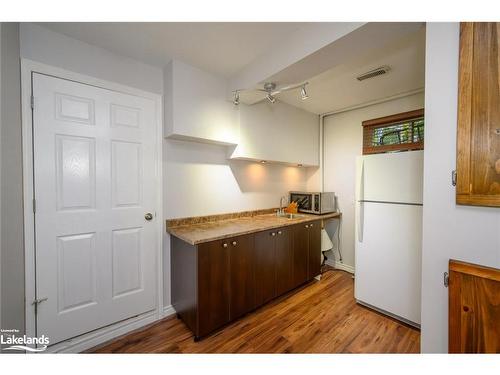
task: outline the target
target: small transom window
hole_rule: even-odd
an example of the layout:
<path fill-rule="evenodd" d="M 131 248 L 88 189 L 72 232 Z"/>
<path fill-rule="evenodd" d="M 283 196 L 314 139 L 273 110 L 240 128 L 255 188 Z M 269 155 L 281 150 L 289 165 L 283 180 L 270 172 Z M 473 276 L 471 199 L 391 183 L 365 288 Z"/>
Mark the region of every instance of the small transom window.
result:
<path fill-rule="evenodd" d="M 399 151 L 420 150 L 424 148 L 424 109 L 412 111 L 366 121 L 362 122 L 363 128 L 363 154 L 370 154 Z"/>

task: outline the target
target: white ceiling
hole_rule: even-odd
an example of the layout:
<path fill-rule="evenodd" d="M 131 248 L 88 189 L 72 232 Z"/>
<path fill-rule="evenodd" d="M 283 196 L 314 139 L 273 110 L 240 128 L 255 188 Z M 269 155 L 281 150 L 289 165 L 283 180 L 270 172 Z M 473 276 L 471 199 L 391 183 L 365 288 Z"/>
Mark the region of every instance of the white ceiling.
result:
<path fill-rule="evenodd" d="M 40 25 L 73 38 L 104 48 L 117 54 L 130 57 L 140 61 L 162 67 L 174 58 L 227 78 L 233 77 L 245 67 L 278 46 L 283 44 L 292 33 L 313 24 L 303 23 L 38 23 Z M 300 90 L 295 90 L 282 93 L 277 96 L 279 100 L 317 114 L 321 114 L 423 88 L 425 77 L 425 27 L 422 23 L 420 27 L 405 35 L 396 30 L 391 32 L 391 36 L 404 35 L 396 39 L 382 36 L 377 42 L 381 47 L 373 48 L 365 54 L 356 52 L 356 58 L 348 58 L 342 63 L 323 73 L 309 79 L 307 90 L 310 98 L 304 101 L 300 100 Z M 391 70 L 388 74 L 359 82 L 355 76 L 383 65 L 389 65 Z M 245 92 L 240 94 L 242 102 L 254 102 L 264 98 L 264 94 L 253 92 Z M 383 42 L 386 38 L 394 40 L 386 46 Z M 279 82 L 285 85 L 299 82 Z M 406 25 L 391 24 L 396 27 Z M 330 58 L 325 55 L 323 59 Z"/>
<path fill-rule="evenodd" d="M 96 46 L 101 47 L 120 55 L 129 57 L 143 62 L 162 67 L 166 65 L 172 58 L 178 59 L 212 73 L 229 78 L 295 31 L 308 23 L 153 23 L 37 23 L 54 31 Z"/>
<path fill-rule="evenodd" d="M 375 52 L 345 63 L 308 80 L 307 92 L 310 98 L 306 100 L 301 100 L 299 90 L 288 91 L 278 95 L 277 99 L 317 114 L 321 114 L 388 97 L 402 93 L 423 88 L 425 84 L 425 30 L 423 26 L 419 31 Z M 355 76 L 383 65 L 390 65 L 391 71 L 385 75 L 380 76 L 359 82 Z"/>

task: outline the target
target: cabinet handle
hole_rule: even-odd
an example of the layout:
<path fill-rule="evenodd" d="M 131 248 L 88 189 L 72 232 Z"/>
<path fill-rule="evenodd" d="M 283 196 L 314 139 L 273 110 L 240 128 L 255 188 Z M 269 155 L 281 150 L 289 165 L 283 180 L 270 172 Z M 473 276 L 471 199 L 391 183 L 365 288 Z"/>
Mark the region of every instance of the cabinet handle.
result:
<path fill-rule="evenodd" d="M 305 225 L 305 228 L 309 228 L 309 225 Z"/>
<path fill-rule="evenodd" d="M 236 240 L 235 242 L 234 240 L 232 243 L 233 246 L 236 246 L 237 244 Z"/>
<path fill-rule="evenodd" d="M 310 227 L 313 227 L 313 224 L 310 224 Z"/>
<path fill-rule="evenodd" d="M 271 232 L 271 236 L 275 236 L 277 234 L 275 232 Z"/>
<path fill-rule="evenodd" d="M 227 249 L 228 245 L 227 243 L 223 243 L 223 245 L 222 245 L 225 249 L 226 247 Z"/>
<path fill-rule="evenodd" d="M 282 233 L 282 231 L 278 231 L 278 235 L 281 235 Z"/>

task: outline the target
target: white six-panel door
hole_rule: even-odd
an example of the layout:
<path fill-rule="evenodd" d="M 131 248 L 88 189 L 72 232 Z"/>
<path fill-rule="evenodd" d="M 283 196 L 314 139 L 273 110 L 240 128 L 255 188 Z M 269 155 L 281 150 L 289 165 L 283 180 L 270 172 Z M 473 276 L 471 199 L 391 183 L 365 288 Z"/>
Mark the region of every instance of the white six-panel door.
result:
<path fill-rule="evenodd" d="M 37 335 L 47 334 L 52 344 L 154 309 L 156 305 L 156 199 L 155 152 L 156 112 L 153 100 L 35 73 L 32 80 L 35 103 L 33 114 L 34 158 L 34 187 L 36 203 L 35 226 L 36 252 L 36 295 L 40 302 L 37 309 Z M 149 221 L 145 219 L 145 213 L 153 213 L 153 219 Z"/>

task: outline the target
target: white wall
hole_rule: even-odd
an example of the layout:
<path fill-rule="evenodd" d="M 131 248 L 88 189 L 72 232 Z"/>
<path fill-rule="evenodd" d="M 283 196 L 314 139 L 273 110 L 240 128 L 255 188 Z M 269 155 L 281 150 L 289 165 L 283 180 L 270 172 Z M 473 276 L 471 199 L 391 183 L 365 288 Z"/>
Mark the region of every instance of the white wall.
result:
<path fill-rule="evenodd" d="M 324 190 L 336 192 L 338 207 L 342 213 L 341 248 L 344 262 L 347 266 L 354 267 L 354 247 L 355 167 L 356 157 L 362 154 L 362 121 L 422 108 L 424 104 L 424 94 L 420 93 L 409 96 L 325 117 L 324 122 Z M 331 237 L 336 229 L 335 223 L 331 223 L 327 228 Z M 319 185 L 318 172 L 309 177 Z"/>
<path fill-rule="evenodd" d="M 425 104 L 426 127 L 424 161 L 423 255 L 421 348 L 422 352 L 448 352 L 448 291 L 443 285 L 443 273 L 448 270 L 448 262 L 450 258 L 500 268 L 500 210 L 495 208 L 459 206 L 455 204 L 455 189 L 451 184 L 451 172 L 456 166 L 456 143 L 459 31 L 459 23 L 428 23 L 426 33 L 426 63 Z"/>
<path fill-rule="evenodd" d="M 155 93 L 163 94 L 163 74 L 161 68 L 145 64 L 135 60 L 114 54 L 106 50 L 51 31 L 43 27 L 30 23 L 21 23 L 20 31 L 21 43 L 21 57 L 26 58 L 75 72 L 133 87 Z"/>
<path fill-rule="evenodd" d="M 22 334 L 24 330 L 24 257 L 23 234 L 22 171 L 21 136 L 20 91 L 19 45 L 19 23 L 2 23 L 1 28 L 1 104 L 2 108 L 1 119 L 1 187 L 1 288 L 1 327 L 8 329 L 18 329 Z"/>

